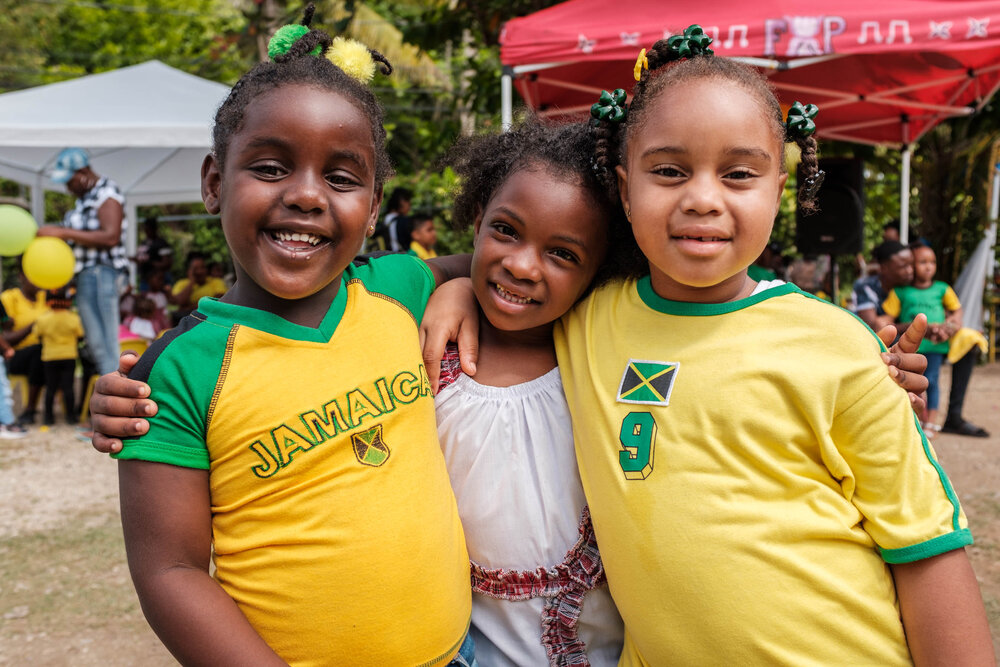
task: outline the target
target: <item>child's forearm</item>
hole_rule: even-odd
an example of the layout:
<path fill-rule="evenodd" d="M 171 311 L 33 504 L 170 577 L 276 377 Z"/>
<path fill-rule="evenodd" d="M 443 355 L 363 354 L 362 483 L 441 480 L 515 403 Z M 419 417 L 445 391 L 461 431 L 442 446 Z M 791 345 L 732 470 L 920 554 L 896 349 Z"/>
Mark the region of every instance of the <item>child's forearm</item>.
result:
<path fill-rule="evenodd" d="M 470 276 L 472 254 L 458 254 L 438 257 L 427 260 L 427 264 L 431 269 L 436 281 L 438 287 L 451 279 Z"/>
<path fill-rule="evenodd" d="M 903 623 L 912 657 L 916 666 L 931 665 L 995 666 L 996 662 L 988 624 L 978 584 L 964 549 L 958 549 L 935 557 L 907 564 L 891 565 L 897 591 Z"/>

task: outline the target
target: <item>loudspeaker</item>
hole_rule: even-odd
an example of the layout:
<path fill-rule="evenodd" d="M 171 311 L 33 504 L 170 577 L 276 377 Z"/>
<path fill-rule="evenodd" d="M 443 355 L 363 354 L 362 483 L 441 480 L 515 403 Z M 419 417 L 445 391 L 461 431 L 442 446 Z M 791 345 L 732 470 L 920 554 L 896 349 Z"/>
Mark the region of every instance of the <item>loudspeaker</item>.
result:
<path fill-rule="evenodd" d="M 825 178 L 819 190 L 816 202 L 819 210 L 813 213 L 804 213 L 801 207 L 797 210 L 795 243 L 799 252 L 808 255 L 830 254 L 835 255 L 856 254 L 863 250 L 864 228 L 863 220 L 865 203 L 863 161 L 855 158 L 825 158 L 819 160 L 820 167 L 825 173 Z M 800 168 L 797 181 L 801 183 L 804 177 Z"/>

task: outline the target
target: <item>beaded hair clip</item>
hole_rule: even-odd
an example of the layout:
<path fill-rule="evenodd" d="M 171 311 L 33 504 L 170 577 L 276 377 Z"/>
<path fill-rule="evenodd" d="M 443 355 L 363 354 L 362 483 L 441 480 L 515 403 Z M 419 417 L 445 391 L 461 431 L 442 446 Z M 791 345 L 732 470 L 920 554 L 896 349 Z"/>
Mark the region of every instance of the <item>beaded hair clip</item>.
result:
<path fill-rule="evenodd" d="M 351 77 L 364 84 L 368 84 L 374 77 L 377 67 L 377 63 L 381 64 L 382 74 L 387 75 L 393 70 L 386 60 L 360 42 L 339 36 L 331 40 L 324 34 L 320 44 L 310 51 L 309 55 L 325 57 Z M 297 42 L 311 32 L 310 26 L 315 9 L 314 4 L 310 3 L 305 10 L 302 23 L 285 25 L 278 29 L 268 42 L 268 56 L 275 61 L 287 54 Z"/>

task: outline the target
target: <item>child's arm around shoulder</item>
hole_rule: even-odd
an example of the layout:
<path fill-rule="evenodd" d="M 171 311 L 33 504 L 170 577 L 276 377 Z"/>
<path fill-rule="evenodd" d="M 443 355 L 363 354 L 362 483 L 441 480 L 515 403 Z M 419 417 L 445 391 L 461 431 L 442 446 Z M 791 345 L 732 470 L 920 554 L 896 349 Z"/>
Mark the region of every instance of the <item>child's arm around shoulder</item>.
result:
<path fill-rule="evenodd" d="M 183 665 L 285 665 L 253 629 L 234 601 L 209 574 L 212 534 L 208 471 L 139 460 L 123 460 L 118 463 L 122 522 L 130 572 L 146 618 L 165 646 Z"/>
<path fill-rule="evenodd" d="M 907 640 L 914 662 L 917 666 L 934 665 L 992 666 L 996 664 L 990 632 L 978 584 L 964 549 L 957 549 L 930 558 L 909 563 L 891 565 Z"/>

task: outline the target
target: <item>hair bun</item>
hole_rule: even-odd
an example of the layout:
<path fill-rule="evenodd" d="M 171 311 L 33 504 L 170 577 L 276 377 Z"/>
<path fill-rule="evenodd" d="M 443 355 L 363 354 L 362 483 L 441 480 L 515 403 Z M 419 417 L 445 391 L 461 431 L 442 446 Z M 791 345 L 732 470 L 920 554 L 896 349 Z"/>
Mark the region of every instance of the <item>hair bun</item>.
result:
<path fill-rule="evenodd" d="M 309 32 L 309 28 L 300 24 L 289 24 L 278 29 L 268 42 L 268 56 L 272 60 L 281 55 L 287 54 L 295 42 Z"/>
<path fill-rule="evenodd" d="M 338 36 L 334 38 L 331 45 L 326 54 L 327 58 L 349 76 L 364 84 L 368 84 L 374 77 L 376 70 L 376 63 L 369 48 L 358 41 Z"/>

